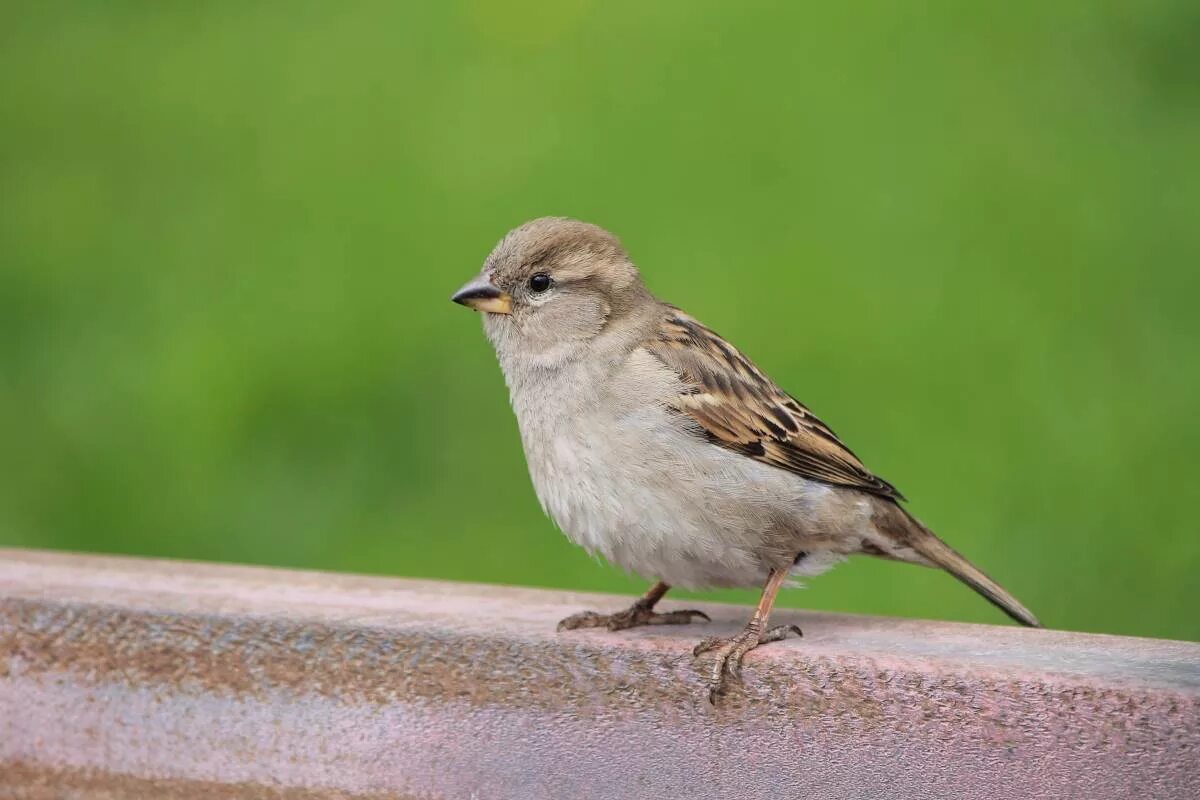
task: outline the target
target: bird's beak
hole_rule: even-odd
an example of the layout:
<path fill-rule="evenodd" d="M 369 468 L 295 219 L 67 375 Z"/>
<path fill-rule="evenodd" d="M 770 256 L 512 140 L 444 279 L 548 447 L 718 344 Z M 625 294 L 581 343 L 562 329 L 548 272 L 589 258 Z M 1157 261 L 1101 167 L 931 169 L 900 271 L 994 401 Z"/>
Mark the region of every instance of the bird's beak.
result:
<path fill-rule="evenodd" d="M 452 301 L 482 312 L 497 314 L 510 314 L 512 309 L 512 299 L 510 295 L 494 286 L 488 279 L 482 276 L 478 276 L 458 290 L 451 298 Z"/>

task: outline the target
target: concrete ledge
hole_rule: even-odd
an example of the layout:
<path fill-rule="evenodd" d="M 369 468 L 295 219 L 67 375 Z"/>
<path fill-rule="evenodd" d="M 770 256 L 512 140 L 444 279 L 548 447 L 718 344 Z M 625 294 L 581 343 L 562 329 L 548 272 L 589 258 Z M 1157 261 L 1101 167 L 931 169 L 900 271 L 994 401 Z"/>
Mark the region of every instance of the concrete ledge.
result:
<path fill-rule="evenodd" d="M 745 686 L 712 708 L 689 652 L 700 635 L 739 628 L 749 609 L 709 604 L 711 626 L 555 633 L 556 620 L 575 610 L 621 608 L 628 598 L 186 563 L 0 550 L 0 798 L 94 798 L 610 798 L 734 797 L 743 798 L 1200 798 L 1200 644 L 814 613 L 778 613 L 778 620 L 802 625 L 806 637 L 755 651 L 746 660 Z"/>

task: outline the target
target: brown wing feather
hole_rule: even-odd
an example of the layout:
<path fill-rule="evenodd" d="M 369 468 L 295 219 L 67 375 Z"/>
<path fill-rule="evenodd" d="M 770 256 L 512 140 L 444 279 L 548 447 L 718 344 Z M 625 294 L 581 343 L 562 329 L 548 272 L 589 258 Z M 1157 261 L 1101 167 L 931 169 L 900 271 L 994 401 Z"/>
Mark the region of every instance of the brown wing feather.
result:
<path fill-rule="evenodd" d="M 679 310 L 670 307 L 655 338 L 645 343 L 646 349 L 678 373 L 690 388 L 675 399 L 675 408 L 698 422 L 713 443 L 810 479 L 861 490 L 892 499 L 904 499 L 892 485 L 871 473 L 833 431 L 801 404 L 778 387 L 745 356 L 711 330 Z"/>

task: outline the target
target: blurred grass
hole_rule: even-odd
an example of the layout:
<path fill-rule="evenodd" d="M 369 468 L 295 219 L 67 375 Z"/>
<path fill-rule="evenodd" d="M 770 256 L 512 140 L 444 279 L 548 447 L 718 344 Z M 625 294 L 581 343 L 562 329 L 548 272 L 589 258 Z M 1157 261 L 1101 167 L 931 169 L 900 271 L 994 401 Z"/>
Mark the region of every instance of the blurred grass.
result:
<path fill-rule="evenodd" d="M 643 585 L 570 546 L 539 513 L 501 379 L 475 319 L 446 300 L 507 228 L 538 214 L 568 214 L 600 223 L 621 234 L 654 290 L 724 332 L 837 429 L 873 469 L 902 487 L 916 512 L 1056 627 L 1200 640 L 1200 539 L 1195 508 L 1200 442 L 1200 225 L 1200 12 L 1189 2 L 1105 3 L 750 5 L 529 0 L 522 3 L 11 3 L 0 6 L 0 543 L 622 591 Z M 814 608 L 995 622 L 990 606 L 943 575 L 858 559 L 782 600 Z"/>

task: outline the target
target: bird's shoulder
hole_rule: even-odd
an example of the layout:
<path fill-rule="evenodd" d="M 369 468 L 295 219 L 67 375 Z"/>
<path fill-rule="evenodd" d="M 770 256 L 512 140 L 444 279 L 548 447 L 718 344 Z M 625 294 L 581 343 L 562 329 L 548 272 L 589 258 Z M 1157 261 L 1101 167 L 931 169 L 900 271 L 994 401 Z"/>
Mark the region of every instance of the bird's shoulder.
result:
<path fill-rule="evenodd" d="M 676 307 L 664 304 L 658 321 L 640 347 L 678 375 L 683 388 L 668 401 L 674 411 L 687 416 L 699 426 L 699 433 L 714 444 L 816 481 L 860 490 L 891 499 L 902 499 L 902 495 L 890 483 L 872 474 L 834 432 L 805 406 L 780 388 L 745 355 L 708 327 Z"/>

